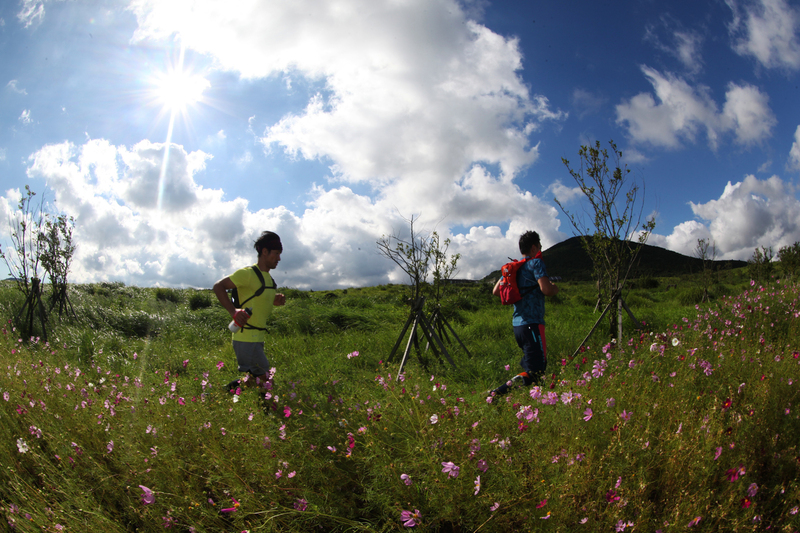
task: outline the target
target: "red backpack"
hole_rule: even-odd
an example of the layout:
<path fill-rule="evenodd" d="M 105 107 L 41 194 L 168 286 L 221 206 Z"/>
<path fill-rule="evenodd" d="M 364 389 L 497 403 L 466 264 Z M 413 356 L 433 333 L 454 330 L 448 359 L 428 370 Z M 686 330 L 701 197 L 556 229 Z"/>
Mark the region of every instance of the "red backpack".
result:
<path fill-rule="evenodd" d="M 521 260 L 515 260 L 502 266 L 501 270 L 502 278 L 499 288 L 500 297 L 502 305 L 511 305 L 517 303 L 522 299 L 522 295 L 517 284 L 517 272 L 530 258 L 525 258 Z"/>

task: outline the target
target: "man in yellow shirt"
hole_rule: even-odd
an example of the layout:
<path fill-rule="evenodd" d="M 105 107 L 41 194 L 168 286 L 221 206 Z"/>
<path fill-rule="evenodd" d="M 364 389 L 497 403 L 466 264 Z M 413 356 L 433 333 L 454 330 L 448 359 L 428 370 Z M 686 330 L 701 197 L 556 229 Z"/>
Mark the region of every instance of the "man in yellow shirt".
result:
<path fill-rule="evenodd" d="M 240 372 L 248 372 L 254 379 L 243 380 L 248 384 L 262 385 L 268 382 L 270 365 L 264 351 L 264 343 L 266 336 L 266 323 L 274 306 L 281 306 L 285 304 L 285 295 L 276 292 L 277 286 L 268 272 L 277 267 L 281 257 L 282 245 L 278 234 L 265 230 L 254 244 L 258 257 L 256 265 L 242 268 L 215 283 L 213 290 L 222 306 L 228 311 L 232 319 L 240 328 L 233 336 L 232 342 Z M 236 307 L 227 294 L 232 288 L 237 290 L 240 309 Z M 228 386 L 232 390 L 240 385 L 238 380 Z M 249 315 L 244 309 L 245 305 L 253 311 Z"/>

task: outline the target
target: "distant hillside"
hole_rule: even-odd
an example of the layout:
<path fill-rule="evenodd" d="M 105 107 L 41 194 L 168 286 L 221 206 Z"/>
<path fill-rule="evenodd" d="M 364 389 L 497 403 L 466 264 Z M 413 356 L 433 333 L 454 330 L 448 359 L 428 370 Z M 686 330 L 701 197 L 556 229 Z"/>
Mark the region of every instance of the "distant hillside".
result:
<path fill-rule="evenodd" d="M 580 237 L 572 237 L 545 250 L 542 255 L 546 265 L 548 273 L 551 277 L 559 277 L 566 281 L 592 281 L 592 263 L 582 245 Z M 665 277 L 694 273 L 702 271 L 702 261 L 698 258 L 686 256 L 679 253 L 655 246 L 635 244 L 643 247 L 639 254 L 632 278 L 637 278 L 642 276 Z M 746 261 L 726 260 L 724 261 L 714 261 L 714 267 L 724 270 L 742 267 L 747 265 Z M 499 269 L 488 276 L 488 280 L 495 280 L 500 276 Z"/>

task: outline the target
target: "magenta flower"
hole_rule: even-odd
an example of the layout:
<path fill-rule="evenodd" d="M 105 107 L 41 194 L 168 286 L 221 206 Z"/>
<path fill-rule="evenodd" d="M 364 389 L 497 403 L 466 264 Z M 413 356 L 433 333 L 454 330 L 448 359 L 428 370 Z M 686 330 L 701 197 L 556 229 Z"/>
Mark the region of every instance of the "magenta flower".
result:
<path fill-rule="evenodd" d="M 148 505 L 154 503 L 155 499 L 153 491 L 147 487 L 142 485 L 139 485 L 143 492 L 141 496 L 141 500 L 143 504 Z"/>
<path fill-rule="evenodd" d="M 284 409 L 284 416 L 287 418 L 291 417 L 291 409 L 289 406 L 285 406 Z"/>
<path fill-rule="evenodd" d="M 488 469 L 488 463 L 484 460 L 482 459 L 477 462 L 476 467 L 480 470 L 485 473 Z"/>
<path fill-rule="evenodd" d="M 722 406 L 722 410 L 725 411 L 726 411 L 731 407 L 732 403 L 732 399 L 728 398 L 723 402 Z"/>
<path fill-rule="evenodd" d="M 220 512 L 224 513 L 228 513 L 237 511 L 240 505 L 240 504 L 236 499 L 232 498 L 233 503 L 234 503 L 233 507 L 229 508 L 221 509 Z"/>
<path fill-rule="evenodd" d="M 702 517 L 701 516 L 697 516 L 688 523 L 687 527 L 693 527 L 698 524 L 702 519 Z"/>
<path fill-rule="evenodd" d="M 307 509 L 308 501 L 303 498 L 299 498 L 294 504 L 294 509 L 298 510 L 299 511 L 304 511 Z"/>
<path fill-rule="evenodd" d="M 401 511 L 401 521 L 405 527 L 412 527 L 416 526 L 421 518 L 420 510 L 415 509 L 414 511 Z"/>
<path fill-rule="evenodd" d="M 460 468 L 453 463 L 448 461 L 449 462 L 443 462 L 441 463 L 443 467 L 442 472 L 444 473 L 448 473 L 450 477 L 454 478 L 458 477 Z"/>
<path fill-rule="evenodd" d="M 625 410 L 623 410 L 623 411 L 620 415 L 621 418 L 626 421 L 629 421 L 631 417 L 632 413 Z"/>
<path fill-rule="evenodd" d="M 543 507 L 547 504 L 547 499 L 544 499 L 538 504 L 536 506 L 537 509 Z"/>
<path fill-rule="evenodd" d="M 224 362 L 220 361 L 219 361 L 216 366 L 219 371 L 221 371 L 224 366 Z"/>

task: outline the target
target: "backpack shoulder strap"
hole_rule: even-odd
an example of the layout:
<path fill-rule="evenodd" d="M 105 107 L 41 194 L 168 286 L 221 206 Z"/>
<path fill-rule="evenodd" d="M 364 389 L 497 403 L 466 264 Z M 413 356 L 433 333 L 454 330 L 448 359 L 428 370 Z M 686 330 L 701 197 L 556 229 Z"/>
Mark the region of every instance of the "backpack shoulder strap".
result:
<path fill-rule="evenodd" d="M 254 265 L 251 267 L 256 274 L 261 284 L 261 286 L 256 290 L 254 294 L 242 302 L 240 304 L 240 308 L 243 308 L 245 303 L 252 299 L 257 297 L 261 295 L 267 287 L 266 287 L 264 278 L 260 270 L 257 265 Z"/>

